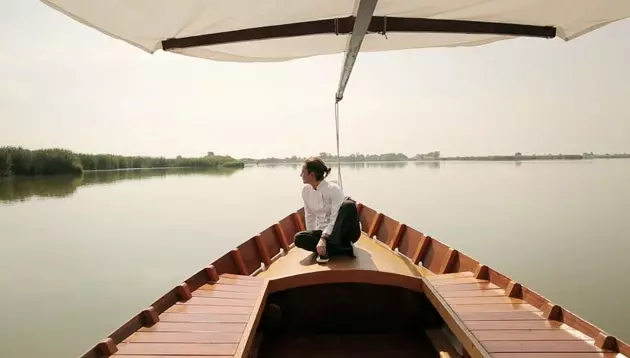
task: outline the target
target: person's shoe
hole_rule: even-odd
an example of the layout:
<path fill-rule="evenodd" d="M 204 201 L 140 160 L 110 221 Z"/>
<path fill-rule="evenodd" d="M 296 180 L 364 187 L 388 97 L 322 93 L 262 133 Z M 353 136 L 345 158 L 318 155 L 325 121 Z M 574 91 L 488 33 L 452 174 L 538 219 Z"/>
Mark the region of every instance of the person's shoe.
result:
<path fill-rule="evenodd" d="M 327 255 L 324 256 L 318 255 L 316 259 L 317 262 L 320 263 L 327 263 L 329 260 L 329 256 Z"/>

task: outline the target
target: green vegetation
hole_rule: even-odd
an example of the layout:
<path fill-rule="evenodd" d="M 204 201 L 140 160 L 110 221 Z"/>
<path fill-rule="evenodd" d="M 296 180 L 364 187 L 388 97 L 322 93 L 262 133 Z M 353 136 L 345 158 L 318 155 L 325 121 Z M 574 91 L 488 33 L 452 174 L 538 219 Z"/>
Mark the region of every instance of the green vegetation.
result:
<path fill-rule="evenodd" d="M 429 153 L 417 154 L 410 158 L 401 153 L 367 154 L 356 153 L 346 156 L 340 156 L 340 162 L 345 163 L 379 162 L 408 161 L 506 161 L 553 160 L 575 160 L 601 158 L 630 158 L 630 154 L 605 154 L 605 155 L 589 153 L 577 154 L 560 154 L 526 155 L 518 152 L 513 155 L 470 156 L 442 157 L 440 151 L 427 152 Z M 303 163 L 306 158 L 302 157 L 293 156 L 284 158 L 266 158 L 258 159 L 246 158 L 240 159 L 247 164 L 258 164 Z M 323 160 L 332 164 L 337 161 L 336 155 L 325 153 L 318 154 Z"/>
<path fill-rule="evenodd" d="M 399 153 L 371 154 L 354 153 L 346 156 L 340 156 L 340 162 L 367 162 L 390 161 L 406 161 L 410 159 L 405 154 Z M 265 158 L 261 159 L 245 158 L 240 160 L 248 164 L 263 163 L 302 163 L 307 157 L 303 157 L 291 156 L 293 157 L 279 158 Z M 323 152 L 319 153 L 319 157 L 325 161 L 337 161 L 337 155 Z"/>
<path fill-rule="evenodd" d="M 52 149 L 30 150 L 19 147 L 0 147 L 0 176 L 10 176 L 14 175 L 29 176 L 69 174 L 80 174 L 85 170 L 111 170 L 139 168 L 170 168 L 174 167 L 205 168 L 217 168 L 221 167 L 242 168 L 244 163 L 228 156 L 217 156 L 210 152 L 207 156 L 196 158 L 184 158 L 180 156 L 173 158 L 137 156 L 125 156 L 106 154 L 79 154 L 63 149 Z"/>

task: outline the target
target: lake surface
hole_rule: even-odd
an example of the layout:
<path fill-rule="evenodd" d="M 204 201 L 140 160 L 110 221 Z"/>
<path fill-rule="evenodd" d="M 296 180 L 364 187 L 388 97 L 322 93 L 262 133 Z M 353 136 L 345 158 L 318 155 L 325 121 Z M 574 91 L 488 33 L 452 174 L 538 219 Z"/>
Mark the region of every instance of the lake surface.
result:
<path fill-rule="evenodd" d="M 24 179 L 0 182 L 0 358 L 77 357 L 175 285 L 232 248 L 301 207 L 300 165 L 252 166 L 229 172 L 186 170 L 155 170 L 87 173 L 81 178 Z M 342 165 L 344 190 L 354 198 L 483 262 L 624 340 L 630 341 L 630 259 L 630 160 L 617 160 L 522 162 L 367 163 Z"/>

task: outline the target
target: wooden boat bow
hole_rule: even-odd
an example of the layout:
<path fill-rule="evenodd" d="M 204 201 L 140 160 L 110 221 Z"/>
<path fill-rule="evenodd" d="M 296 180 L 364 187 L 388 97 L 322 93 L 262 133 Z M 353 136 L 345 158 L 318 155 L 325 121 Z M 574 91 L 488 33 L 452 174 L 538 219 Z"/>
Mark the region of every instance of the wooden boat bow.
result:
<path fill-rule="evenodd" d="M 439 329 L 427 329 L 426 333 L 441 356 L 508 357 L 621 357 L 630 355 L 630 346 L 506 276 L 445 244 L 364 205 L 357 204 L 364 233 L 355 246 L 356 258 L 333 259 L 326 266 L 315 263 L 313 254 L 293 247 L 294 234 L 304 228 L 304 214 L 302 209 L 292 213 L 213 262 L 167 293 L 83 355 L 84 358 L 109 357 L 133 358 L 194 356 L 253 357 L 261 346 L 261 320 L 266 315 L 277 321 L 282 314 L 282 302 L 297 301 L 300 290 L 327 287 L 334 289 L 354 285 L 358 287 L 390 287 L 424 296 L 457 340 L 449 343 Z M 405 305 L 378 293 L 379 303 L 365 302 L 377 311 L 382 307 L 395 311 L 397 305 Z M 359 306 L 366 297 L 356 299 Z"/>

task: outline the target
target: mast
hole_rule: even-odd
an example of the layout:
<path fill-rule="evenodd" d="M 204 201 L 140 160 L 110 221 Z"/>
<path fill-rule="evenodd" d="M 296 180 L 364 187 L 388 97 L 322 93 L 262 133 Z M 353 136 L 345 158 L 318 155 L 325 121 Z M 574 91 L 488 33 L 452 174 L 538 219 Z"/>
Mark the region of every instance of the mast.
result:
<path fill-rule="evenodd" d="M 361 45 L 370 25 L 378 0 L 360 0 L 355 21 L 353 25 L 352 34 L 346 45 L 345 56 L 337 91 L 335 97 L 335 114 L 336 136 L 337 161 L 338 173 L 338 181 L 339 185 L 343 190 L 343 185 L 341 173 L 340 153 L 339 142 L 339 102 L 341 101 L 356 59 L 360 51 Z M 336 28 L 338 27 L 336 22 Z"/>
<path fill-rule="evenodd" d="M 352 34 L 346 46 L 344 62 L 338 87 L 336 94 L 336 103 L 341 101 L 352 70 L 364 38 L 367 32 L 373 16 L 378 0 L 360 0 L 355 21 L 353 27 Z"/>

